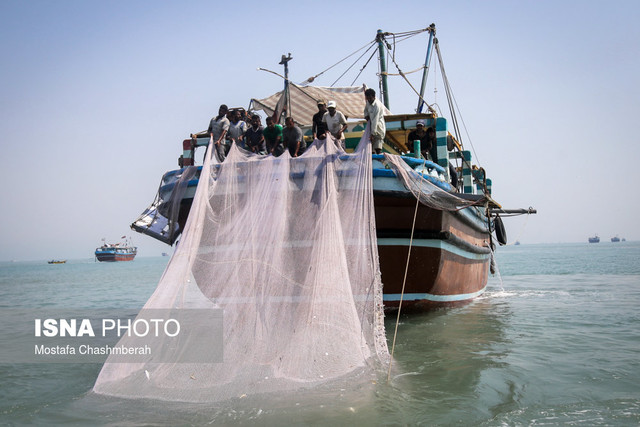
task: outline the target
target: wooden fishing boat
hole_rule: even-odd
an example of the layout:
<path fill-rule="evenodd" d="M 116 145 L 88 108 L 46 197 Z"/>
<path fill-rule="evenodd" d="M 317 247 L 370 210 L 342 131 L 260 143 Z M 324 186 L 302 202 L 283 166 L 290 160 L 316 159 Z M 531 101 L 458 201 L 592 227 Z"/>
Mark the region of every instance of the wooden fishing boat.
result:
<path fill-rule="evenodd" d="M 424 102 L 423 94 L 430 57 L 434 49 L 439 53 L 434 24 L 423 31 L 430 33 L 423 75 L 423 84 L 416 113 L 399 115 L 385 114 L 386 134 L 382 154 L 373 154 L 373 192 L 378 250 L 384 293 L 385 309 L 401 306 L 419 309 L 465 303 L 482 294 L 486 287 L 496 241 L 506 244 L 506 234 L 499 215 L 534 214 L 534 209 L 505 210 L 491 198 L 491 182 L 482 168 L 472 164 L 471 152 L 463 148 L 460 136 L 450 132 L 450 122 Z M 183 141 L 183 152 L 179 160 L 181 169 L 165 173 L 155 200 L 132 225 L 133 229 L 172 245 L 184 227 L 202 168 L 194 165 L 196 148 L 208 144 L 209 134 L 200 132 Z M 281 63 L 285 66 L 285 90 L 263 99 L 253 99 L 248 111 L 261 111 L 278 119 L 284 111 L 301 127 L 308 141 L 312 142 L 311 118 L 320 99 L 335 99 L 351 119 L 345 132 L 346 151 L 352 150 L 360 140 L 368 123 L 363 119 L 364 100 L 363 87 L 331 88 L 292 84 L 288 78 L 288 63 L 292 58 L 283 56 Z M 435 130 L 435 160 L 427 160 L 417 144 L 411 153 L 407 144 L 408 134 L 417 127 L 418 121 Z M 378 31 L 375 42 L 381 58 L 382 96 L 388 108 L 387 76 L 384 52 L 389 34 Z M 411 176 L 412 185 L 400 177 Z"/>
<path fill-rule="evenodd" d="M 95 250 L 95 257 L 97 261 L 104 262 L 132 261 L 137 254 L 137 247 L 133 247 L 126 241 L 112 244 L 104 243 Z"/>
<path fill-rule="evenodd" d="M 48 264 L 62 264 L 66 263 L 66 260 L 52 260 L 48 261 Z"/>

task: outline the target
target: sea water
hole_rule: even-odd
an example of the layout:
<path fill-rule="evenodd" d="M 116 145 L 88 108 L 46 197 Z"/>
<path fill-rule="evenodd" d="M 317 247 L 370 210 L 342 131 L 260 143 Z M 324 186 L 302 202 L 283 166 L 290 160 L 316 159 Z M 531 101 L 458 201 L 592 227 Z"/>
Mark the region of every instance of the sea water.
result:
<path fill-rule="evenodd" d="M 0 364 L 0 425 L 356 425 L 640 425 L 640 242 L 599 243 L 595 244 L 520 245 L 499 248 L 496 255 L 500 274 L 490 278 L 486 294 L 466 306 L 401 317 L 394 354 L 393 373 L 389 382 L 382 380 L 372 385 L 373 392 L 361 395 L 346 392 L 301 403 L 293 396 L 268 400 L 252 405 L 234 403 L 203 405 L 109 398 L 90 392 L 100 369 L 100 364 Z M 67 264 L 49 265 L 43 262 L 0 263 L 0 308 L 140 308 L 152 293 L 169 258 L 136 258 L 134 262 L 97 263 L 92 260 L 70 260 Z M 396 320 L 395 314 L 386 318 L 387 334 L 390 343 Z"/>

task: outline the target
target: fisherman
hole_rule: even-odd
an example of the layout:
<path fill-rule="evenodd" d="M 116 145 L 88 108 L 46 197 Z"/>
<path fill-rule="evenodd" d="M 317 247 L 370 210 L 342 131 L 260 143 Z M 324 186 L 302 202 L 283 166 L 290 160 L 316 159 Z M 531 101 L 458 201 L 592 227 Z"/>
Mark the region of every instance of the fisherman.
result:
<path fill-rule="evenodd" d="M 429 146 L 428 150 L 430 155 L 430 160 L 436 163 L 438 162 L 437 146 L 436 133 L 434 127 L 430 126 L 426 131 L 427 137 L 427 143 Z"/>
<path fill-rule="evenodd" d="M 283 130 L 281 125 L 274 123 L 274 119 L 271 117 L 267 117 L 266 120 L 267 127 L 263 130 L 263 134 L 265 142 L 267 154 L 272 154 L 277 157 L 281 155 L 284 151 L 282 144 L 282 140 Z"/>
<path fill-rule="evenodd" d="M 337 110 L 337 105 L 335 101 L 329 101 L 327 107 L 328 111 L 323 116 L 322 120 L 326 125 L 328 130 L 336 140 L 336 142 L 344 151 L 345 147 L 345 140 L 343 132 L 347 129 L 347 123 L 346 118 L 343 113 Z"/>
<path fill-rule="evenodd" d="M 365 105 L 364 114 L 365 119 L 369 121 L 368 125 L 370 129 L 370 140 L 372 144 L 372 147 L 376 154 L 381 154 L 383 142 L 386 132 L 386 128 L 383 113 L 384 115 L 384 107 L 380 101 L 376 97 L 375 90 L 369 88 L 365 90 L 365 97 L 366 101 Z"/>
<path fill-rule="evenodd" d="M 265 146 L 265 141 L 263 133 L 264 128 L 262 127 L 261 122 L 260 116 L 256 114 L 251 117 L 251 127 L 249 127 L 245 133 L 244 138 L 246 149 L 254 153 L 263 153 L 266 151 Z"/>
<path fill-rule="evenodd" d="M 285 120 L 285 127 L 282 133 L 283 137 L 283 141 L 284 147 L 288 149 L 291 157 L 297 157 L 305 151 L 306 146 L 301 129 L 295 124 L 292 117 L 287 117 Z"/>
<path fill-rule="evenodd" d="M 317 102 L 318 112 L 312 116 L 312 131 L 314 140 L 319 138 L 317 137 L 326 130 L 326 125 L 324 121 L 323 122 L 323 117 L 327 110 L 326 104 L 324 100 L 320 100 Z"/>
<path fill-rule="evenodd" d="M 425 146 L 420 148 L 425 159 L 428 159 L 435 163 L 438 163 L 437 144 L 436 133 L 435 128 L 431 126 L 426 129 L 426 138 L 425 142 L 421 142 L 421 144 L 425 144 Z M 452 163 L 453 162 L 448 162 L 448 166 L 450 178 L 450 182 L 455 192 L 457 188 L 458 182 L 458 175 L 456 169 Z M 447 146 L 447 150 L 451 150 L 449 146 Z M 409 137 L 411 140 L 411 133 Z"/>
<path fill-rule="evenodd" d="M 431 139 L 430 138 L 426 129 L 425 131 L 425 124 L 423 120 L 418 120 L 416 124 L 416 129 L 409 133 L 407 140 L 407 146 L 410 153 L 414 153 L 415 150 L 414 145 L 414 141 L 420 141 L 420 150 L 422 155 L 425 159 L 429 159 L 428 154 L 430 151 L 432 144 L 436 141 Z"/>
<path fill-rule="evenodd" d="M 229 141 L 229 147 L 234 141 L 240 148 L 245 148 L 244 135 L 248 128 L 248 126 L 244 120 L 242 120 L 242 113 L 240 109 L 235 109 L 237 110 L 232 111 L 231 120 L 227 137 Z"/>
<path fill-rule="evenodd" d="M 225 145 L 225 138 L 227 131 L 228 133 L 230 123 L 226 116 L 229 108 L 223 103 L 219 108 L 218 116 L 211 119 L 207 132 L 210 134 L 210 142 L 215 143 L 215 148 L 219 161 L 222 162 L 226 158 Z"/>

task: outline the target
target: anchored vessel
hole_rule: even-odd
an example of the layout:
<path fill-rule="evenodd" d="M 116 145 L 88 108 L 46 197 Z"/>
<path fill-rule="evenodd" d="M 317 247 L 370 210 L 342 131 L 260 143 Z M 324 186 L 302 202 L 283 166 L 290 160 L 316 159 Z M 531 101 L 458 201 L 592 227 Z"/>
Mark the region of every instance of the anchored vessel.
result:
<path fill-rule="evenodd" d="M 392 47 L 389 41 L 426 31 L 429 38 L 417 110 L 409 114 L 393 114 L 388 110 L 385 116 L 386 132 L 382 154 L 373 154 L 372 169 L 376 232 L 385 308 L 395 307 L 400 304 L 418 309 L 468 302 L 484 292 L 492 264 L 492 253 L 496 241 L 506 245 L 506 235 L 500 216 L 537 213 L 534 209 L 503 209 L 491 196 L 492 183 L 482 168 L 472 163 L 471 152 L 463 147 L 454 107 L 450 105 L 452 120 L 442 117 L 423 98 L 432 52 L 437 52 L 442 75 L 445 76 L 434 24 L 427 28 L 410 33 L 395 34 L 378 31 L 370 49 L 379 55 L 381 72 L 380 91 L 385 107 L 389 109 L 387 82 L 386 52 Z M 313 141 L 311 121 L 319 100 L 336 100 L 341 111 L 351 119 L 344 133 L 346 151 L 354 150 L 368 123 L 364 118 L 364 87 L 322 87 L 309 85 L 317 76 L 300 85 L 290 83 L 287 64 L 292 58 L 283 56 L 281 63 L 285 66 L 285 90 L 263 99 L 252 99 L 248 111 L 260 111 L 278 120 L 286 112 L 302 129 L 309 144 Z M 181 168 L 164 174 L 155 200 L 132 225 L 133 229 L 172 245 L 184 228 L 202 167 L 194 165 L 195 149 L 210 142 L 207 132 L 200 132 L 183 141 L 183 153 L 179 160 Z M 419 122 L 435 131 L 430 150 L 420 148 L 420 141 L 408 141 L 409 134 L 416 129 Z M 443 78 L 448 100 L 451 96 L 447 80 Z"/>
<path fill-rule="evenodd" d="M 598 235 L 597 234 L 592 237 L 589 237 L 588 239 L 589 243 L 599 243 L 600 241 L 600 239 Z"/>
<path fill-rule="evenodd" d="M 95 257 L 98 261 L 105 262 L 128 261 L 132 261 L 135 257 L 137 253 L 137 248 L 130 245 L 128 241 L 112 244 L 103 243 L 103 245 L 95 249 Z"/>

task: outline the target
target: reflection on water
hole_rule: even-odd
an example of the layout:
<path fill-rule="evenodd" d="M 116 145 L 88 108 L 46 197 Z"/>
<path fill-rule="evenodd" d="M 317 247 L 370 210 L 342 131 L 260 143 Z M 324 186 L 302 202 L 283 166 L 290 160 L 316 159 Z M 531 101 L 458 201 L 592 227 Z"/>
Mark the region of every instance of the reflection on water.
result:
<path fill-rule="evenodd" d="M 460 308 L 438 310 L 429 313 L 402 317 L 399 329 L 394 358 L 395 375 L 389 387 L 381 387 L 379 403 L 391 423 L 400 413 L 406 418 L 401 422 L 410 424 L 418 422 L 440 423 L 457 418 L 468 420 L 470 408 L 481 419 L 486 418 L 487 390 L 480 386 L 485 371 L 500 367 L 509 351 L 509 343 L 505 340 L 504 327 L 510 316 L 509 304 L 487 298 L 483 298 Z M 387 331 L 393 331 L 395 319 L 387 318 Z M 503 401 L 502 397 L 498 395 L 498 401 Z"/>

